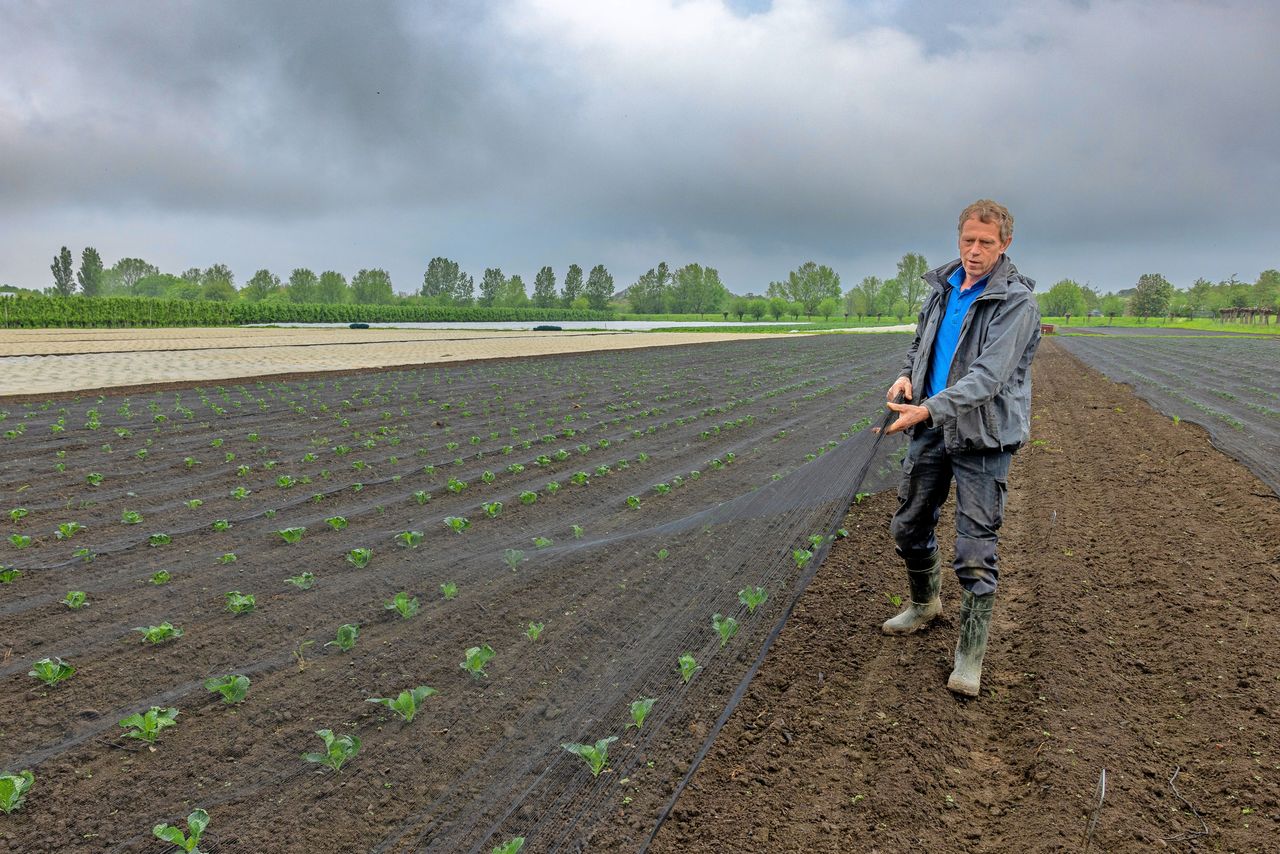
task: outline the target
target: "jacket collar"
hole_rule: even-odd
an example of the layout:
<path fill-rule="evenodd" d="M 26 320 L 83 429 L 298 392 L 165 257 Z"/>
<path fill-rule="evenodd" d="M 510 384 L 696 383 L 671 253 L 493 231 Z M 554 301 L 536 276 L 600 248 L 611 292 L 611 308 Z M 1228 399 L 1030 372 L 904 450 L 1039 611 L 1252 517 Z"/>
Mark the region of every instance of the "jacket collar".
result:
<path fill-rule="evenodd" d="M 1021 275 L 1007 254 L 1002 254 L 989 276 L 984 292 L 977 299 L 1003 299 L 1007 297 L 1011 283 L 1022 283 L 1030 290 L 1034 288 L 1034 282 Z M 955 270 L 961 266 L 961 260 L 957 258 L 951 262 L 929 271 L 922 276 L 935 290 L 945 291 L 951 287 L 948 279 Z"/>

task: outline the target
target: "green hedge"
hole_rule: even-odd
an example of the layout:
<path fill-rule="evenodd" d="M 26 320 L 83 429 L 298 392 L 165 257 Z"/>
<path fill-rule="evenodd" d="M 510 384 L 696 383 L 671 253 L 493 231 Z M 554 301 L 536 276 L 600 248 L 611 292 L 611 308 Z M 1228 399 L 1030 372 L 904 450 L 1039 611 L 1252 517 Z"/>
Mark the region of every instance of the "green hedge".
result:
<path fill-rule="evenodd" d="M 82 296 L 62 297 L 17 295 L 13 297 L 0 297 L 0 323 L 9 328 L 231 326 L 254 323 L 447 322 L 509 321 L 608 320 L 615 318 L 613 312 L 566 309 L 514 308 L 458 306 L 261 303 L 171 300 L 134 297 L 87 298 Z"/>

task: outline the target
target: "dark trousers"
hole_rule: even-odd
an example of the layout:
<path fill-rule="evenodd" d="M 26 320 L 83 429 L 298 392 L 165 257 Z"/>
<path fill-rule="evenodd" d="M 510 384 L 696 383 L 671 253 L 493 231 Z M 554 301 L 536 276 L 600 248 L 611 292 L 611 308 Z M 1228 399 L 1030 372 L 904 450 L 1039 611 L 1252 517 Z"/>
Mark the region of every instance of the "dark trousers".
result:
<path fill-rule="evenodd" d="M 942 505 L 947 499 L 953 477 L 956 484 L 956 541 L 954 569 L 961 586 L 975 595 L 994 593 L 998 584 L 997 533 L 1002 523 L 1006 502 L 1008 473 L 1012 454 L 1007 451 L 982 451 L 951 453 L 945 449 L 941 427 L 927 428 L 920 426 L 911 440 L 903 464 L 902 480 L 899 489 L 899 507 L 891 522 L 891 530 L 899 553 L 909 564 L 923 562 L 939 547 L 935 531 Z"/>

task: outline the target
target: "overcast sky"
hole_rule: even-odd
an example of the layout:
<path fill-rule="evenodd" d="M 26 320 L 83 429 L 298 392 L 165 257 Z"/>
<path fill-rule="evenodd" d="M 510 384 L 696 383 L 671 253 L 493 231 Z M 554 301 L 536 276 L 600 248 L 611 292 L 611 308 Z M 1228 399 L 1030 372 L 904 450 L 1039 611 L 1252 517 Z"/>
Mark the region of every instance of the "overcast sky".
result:
<path fill-rule="evenodd" d="M 966 202 L 989 196 L 1008 204 L 1017 219 L 1011 258 L 1044 289 L 1068 276 L 1107 291 L 1132 286 L 1143 272 L 1161 272 L 1181 288 L 1198 278 L 1251 280 L 1280 260 L 1280 2 L 945 2 L 941 0 L 456 0 L 452 2 L 112 2 L 6 2 L 0 5 L 0 282 L 45 288 L 58 247 L 96 246 L 108 265 L 123 256 L 143 257 L 169 272 L 226 262 L 241 285 L 257 270 L 386 268 L 399 292 L 416 291 L 429 258 L 448 255 L 477 277 L 487 265 L 531 279 L 541 265 L 606 264 L 621 289 L 660 260 L 716 266 L 733 292 L 760 291 L 806 259 L 831 264 L 849 288 L 867 274 L 889 276 L 902 253 L 919 250 L 933 266 L 955 257 L 955 217 Z"/>

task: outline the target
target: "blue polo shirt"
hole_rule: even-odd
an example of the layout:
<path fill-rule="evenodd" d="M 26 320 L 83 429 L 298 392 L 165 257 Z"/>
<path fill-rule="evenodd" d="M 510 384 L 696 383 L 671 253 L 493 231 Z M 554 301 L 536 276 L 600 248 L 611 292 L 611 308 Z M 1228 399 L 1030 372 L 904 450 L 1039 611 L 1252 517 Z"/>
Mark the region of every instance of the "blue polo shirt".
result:
<path fill-rule="evenodd" d="M 929 369 L 926 380 L 926 397 L 933 397 L 947 388 L 949 373 L 956 351 L 964 319 L 970 307 L 985 287 L 990 275 L 982 278 L 967 290 L 961 291 L 960 287 L 964 279 L 964 269 L 962 264 L 947 279 L 951 286 L 944 311 L 938 327 L 932 349 Z"/>

